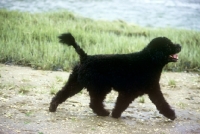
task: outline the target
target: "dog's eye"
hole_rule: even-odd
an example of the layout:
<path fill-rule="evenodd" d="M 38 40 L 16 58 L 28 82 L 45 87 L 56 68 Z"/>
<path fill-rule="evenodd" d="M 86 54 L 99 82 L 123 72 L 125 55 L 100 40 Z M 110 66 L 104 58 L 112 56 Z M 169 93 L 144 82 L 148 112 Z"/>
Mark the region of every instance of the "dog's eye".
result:
<path fill-rule="evenodd" d="M 166 46 L 167 50 L 169 50 L 170 52 L 171 48 L 171 44 L 167 44 L 167 48 Z"/>

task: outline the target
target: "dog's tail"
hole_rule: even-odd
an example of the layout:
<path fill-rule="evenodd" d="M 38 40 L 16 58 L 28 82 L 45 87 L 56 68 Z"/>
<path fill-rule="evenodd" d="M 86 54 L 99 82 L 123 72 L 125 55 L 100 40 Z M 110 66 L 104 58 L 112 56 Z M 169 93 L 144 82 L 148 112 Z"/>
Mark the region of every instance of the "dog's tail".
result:
<path fill-rule="evenodd" d="M 65 33 L 61 34 L 59 37 L 58 35 L 59 41 L 60 43 L 67 44 L 69 46 L 73 46 L 74 47 L 76 52 L 79 54 L 80 60 L 82 63 L 87 57 L 87 55 L 81 47 L 80 49 L 80 47 L 76 42 L 74 38 L 71 34 L 72 33 Z"/>

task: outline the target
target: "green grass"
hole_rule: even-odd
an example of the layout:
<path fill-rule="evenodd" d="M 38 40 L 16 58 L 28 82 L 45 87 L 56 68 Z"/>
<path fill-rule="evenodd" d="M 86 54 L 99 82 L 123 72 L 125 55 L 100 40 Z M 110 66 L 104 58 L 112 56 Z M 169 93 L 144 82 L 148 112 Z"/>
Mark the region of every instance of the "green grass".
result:
<path fill-rule="evenodd" d="M 58 90 L 56 86 L 54 85 L 56 84 L 52 84 L 51 88 L 50 89 L 50 95 L 55 95 L 56 94 Z"/>
<path fill-rule="evenodd" d="M 177 87 L 176 86 L 176 81 L 174 80 L 169 80 L 168 82 L 168 86 L 172 87 L 173 88 Z"/>
<path fill-rule="evenodd" d="M 30 111 L 26 111 L 28 112 L 25 112 L 25 115 L 29 117 L 34 113 Z"/>
<path fill-rule="evenodd" d="M 32 87 L 26 86 L 22 86 L 20 87 L 18 92 L 21 94 L 26 94 L 30 92 L 30 88 Z"/>
<path fill-rule="evenodd" d="M 11 83 L 5 84 L 1 83 L 0 85 L 0 89 L 2 89 L 11 90 L 15 88 L 15 87 L 16 86 Z"/>
<path fill-rule="evenodd" d="M 176 105 L 179 106 L 181 109 L 185 109 L 187 106 L 187 104 L 181 102 Z"/>
<path fill-rule="evenodd" d="M 165 36 L 169 38 L 174 42 L 181 44 L 183 47 L 182 51 L 179 55 L 180 60 L 176 63 L 170 64 L 164 69 L 168 70 L 172 70 L 176 71 L 190 69 L 195 69 L 199 70 L 200 66 L 200 32 L 187 30 L 181 30 L 170 28 L 146 28 L 131 24 L 128 24 L 122 21 L 97 21 L 86 18 L 64 11 L 45 13 L 31 13 L 12 11 L 0 10 L 0 63 L 9 63 L 27 66 L 30 66 L 37 69 L 54 70 L 61 69 L 67 71 L 78 61 L 78 56 L 72 47 L 64 46 L 58 43 L 57 36 L 65 32 L 70 32 L 74 35 L 76 40 L 87 53 L 92 55 L 95 54 L 106 54 L 129 53 L 141 50 L 144 46 L 148 44 L 150 40 L 158 36 Z"/>
<path fill-rule="evenodd" d="M 139 103 L 145 103 L 145 99 L 142 95 L 142 97 L 139 97 Z"/>
<path fill-rule="evenodd" d="M 56 81 L 59 82 L 63 82 L 63 78 L 59 76 L 56 76 Z"/>

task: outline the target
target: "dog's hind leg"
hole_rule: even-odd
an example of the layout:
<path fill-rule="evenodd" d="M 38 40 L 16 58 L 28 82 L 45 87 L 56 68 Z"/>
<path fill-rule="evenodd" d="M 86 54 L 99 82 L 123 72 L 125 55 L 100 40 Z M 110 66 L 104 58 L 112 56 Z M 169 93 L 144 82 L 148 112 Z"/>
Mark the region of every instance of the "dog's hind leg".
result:
<path fill-rule="evenodd" d="M 49 111 L 51 112 L 55 112 L 57 108 L 57 106 L 63 102 L 68 98 L 72 96 L 73 96 L 79 92 L 83 89 L 83 85 L 82 87 L 77 81 L 77 76 L 78 76 L 76 72 L 74 71 L 69 77 L 68 81 L 64 87 L 59 91 L 56 93 L 55 98 L 54 96 L 50 104 Z"/>
<path fill-rule="evenodd" d="M 174 120 L 176 117 L 174 110 L 171 109 L 169 104 L 168 104 L 163 96 L 162 92 L 160 91 L 160 87 L 158 84 L 156 89 L 155 87 L 153 91 L 152 89 L 152 91 L 148 93 L 150 99 L 156 106 L 156 107 L 160 113 L 164 115 L 166 117 L 172 120 Z"/>
<path fill-rule="evenodd" d="M 111 89 L 101 91 L 103 90 L 100 91 L 102 92 L 96 92 L 99 90 L 95 90 L 88 88 L 89 93 L 90 97 L 90 107 L 93 111 L 95 113 L 99 116 L 108 116 L 110 113 L 106 110 L 104 108 L 103 100 L 104 100 L 106 96 L 111 90 Z"/>
<path fill-rule="evenodd" d="M 124 110 L 128 107 L 131 102 L 137 97 L 135 94 L 135 96 L 128 94 L 119 93 L 115 106 L 115 107 L 112 112 L 112 117 L 115 118 L 119 118 Z"/>

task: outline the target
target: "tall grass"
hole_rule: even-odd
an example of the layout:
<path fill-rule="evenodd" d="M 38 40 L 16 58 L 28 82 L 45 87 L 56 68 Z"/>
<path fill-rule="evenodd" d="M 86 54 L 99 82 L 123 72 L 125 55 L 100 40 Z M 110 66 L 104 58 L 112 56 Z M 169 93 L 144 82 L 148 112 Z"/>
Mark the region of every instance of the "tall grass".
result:
<path fill-rule="evenodd" d="M 170 64 L 164 69 L 171 70 L 178 70 L 193 69 L 200 70 L 200 32 L 187 30 L 181 30 L 169 28 L 146 28 L 131 24 L 128 24 L 122 21 L 111 21 L 113 22 L 99 20 L 97 21 L 86 18 L 84 18 L 66 11 L 53 12 L 49 13 L 30 13 L 14 11 L 0 10 L 0 63 L 12 63 L 20 65 L 29 66 L 39 69 L 46 69 L 54 70 L 58 69 L 69 70 L 74 63 L 79 59 L 72 47 L 67 47 L 60 44 L 58 42 L 57 36 L 62 33 L 67 32 L 71 32 L 75 37 L 77 41 L 88 54 L 106 54 L 125 53 L 129 53 L 141 50 L 144 46 L 148 44 L 150 40 L 158 36 L 165 36 L 169 38 L 174 42 L 181 44 L 183 48 L 181 53 L 179 55 L 179 61 L 175 64 Z"/>

